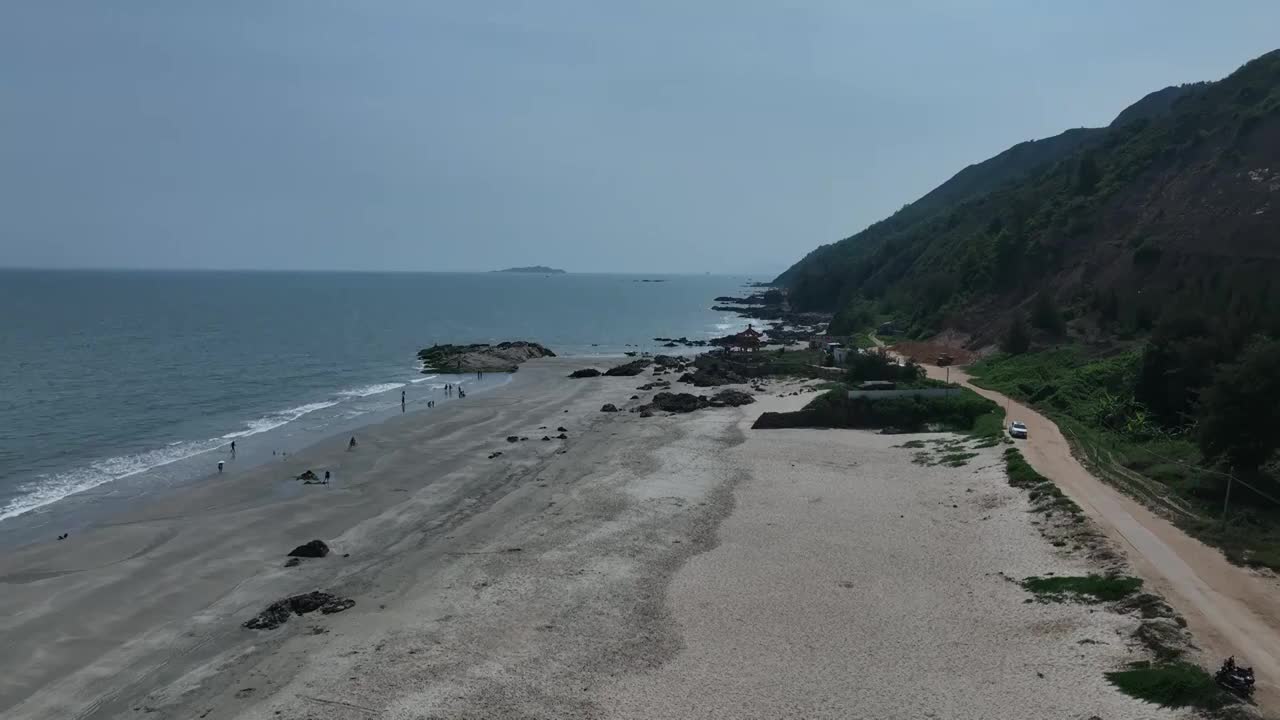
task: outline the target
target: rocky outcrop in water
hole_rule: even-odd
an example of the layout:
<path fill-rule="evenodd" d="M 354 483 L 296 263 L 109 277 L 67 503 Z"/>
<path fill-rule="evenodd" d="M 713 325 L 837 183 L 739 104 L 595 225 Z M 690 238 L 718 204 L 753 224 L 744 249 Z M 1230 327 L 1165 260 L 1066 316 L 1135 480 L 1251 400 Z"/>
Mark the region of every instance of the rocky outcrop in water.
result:
<path fill-rule="evenodd" d="M 502 342 L 496 345 L 486 344 L 456 345 L 449 344 L 432 346 L 418 351 L 418 358 L 423 364 L 423 372 L 471 373 L 476 372 L 515 372 L 520 364 L 528 360 L 543 357 L 555 357 L 555 353 L 540 344 L 526 341 Z"/>

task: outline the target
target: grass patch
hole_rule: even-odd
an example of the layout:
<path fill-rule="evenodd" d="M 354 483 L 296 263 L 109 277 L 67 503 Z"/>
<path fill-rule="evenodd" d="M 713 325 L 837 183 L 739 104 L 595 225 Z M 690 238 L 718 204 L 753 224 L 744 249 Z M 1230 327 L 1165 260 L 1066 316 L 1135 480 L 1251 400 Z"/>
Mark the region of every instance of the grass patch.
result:
<path fill-rule="evenodd" d="M 967 464 L 968 460 L 977 456 L 977 453 L 971 452 L 956 452 L 942 456 L 941 462 L 949 467 L 961 467 Z"/>
<path fill-rule="evenodd" d="M 917 449 L 925 447 L 925 442 L 922 440 L 911 440 L 896 447 L 904 448 Z"/>
<path fill-rule="evenodd" d="M 1015 448 L 1008 448 L 1004 454 L 1007 475 L 1011 486 L 1029 490 L 1028 496 L 1032 503 L 1032 511 L 1048 515 L 1058 512 L 1067 514 L 1074 523 L 1084 522 L 1084 512 L 1078 505 L 1063 494 L 1054 483 L 1039 473 L 1027 463 L 1020 451 Z"/>
<path fill-rule="evenodd" d="M 801 427 L 876 429 L 891 428 L 906 432 L 943 431 L 971 432 L 978 418 L 991 413 L 996 404 L 966 389 L 959 395 L 939 397 L 902 397 L 886 398 L 862 397 L 850 398 L 843 392 L 828 392 L 818 396 L 800 411 L 788 413 L 767 412 L 762 414 L 753 425 L 755 429 Z"/>
<path fill-rule="evenodd" d="M 1133 697 L 1164 707 L 1176 708 L 1193 707 L 1205 710 L 1214 710 L 1234 702 L 1234 698 L 1221 689 L 1210 674 L 1198 666 L 1191 663 L 1179 661 L 1158 664 L 1134 663 L 1128 669 L 1106 673 L 1107 679 L 1119 690 Z"/>
<path fill-rule="evenodd" d="M 1042 602 L 1080 602 L 1092 604 L 1122 600 L 1138 591 L 1142 585 L 1142 579 L 1124 576 L 1105 576 L 1092 574 L 1085 576 L 1070 576 L 1028 577 L 1020 583 L 1022 587 L 1033 594 Z"/>

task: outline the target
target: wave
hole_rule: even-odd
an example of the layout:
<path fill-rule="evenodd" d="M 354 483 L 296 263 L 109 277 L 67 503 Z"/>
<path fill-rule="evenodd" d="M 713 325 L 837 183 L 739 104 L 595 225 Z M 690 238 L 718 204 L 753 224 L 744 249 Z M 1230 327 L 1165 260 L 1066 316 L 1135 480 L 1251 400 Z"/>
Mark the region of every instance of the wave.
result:
<path fill-rule="evenodd" d="M 345 398 L 354 397 L 366 397 L 387 392 L 396 389 L 404 387 L 406 383 L 393 382 L 391 383 L 380 383 L 337 392 L 337 396 Z"/>
<path fill-rule="evenodd" d="M 410 380 L 409 383 L 416 384 L 428 381 L 440 377 L 437 375 L 423 376 L 425 377 Z"/>
<path fill-rule="evenodd" d="M 11 500 L 0 511 L 0 521 L 43 507 L 75 493 L 82 492 L 112 481 L 121 479 L 198 455 L 217 448 L 225 444 L 220 438 L 201 441 L 178 442 L 160 449 L 132 455 L 112 457 L 95 461 L 84 467 L 51 476 L 40 476 L 34 482 L 25 484 L 18 489 L 24 494 Z"/>
<path fill-rule="evenodd" d="M 221 439 L 229 440 L 246 437 L 262 433 L 281 426 L 312 412 L 337 405 L 338 401 L 327 401 L 307 404 L 269 415 L 247 423 L 247 429 L 222 435 Z"/>
<path fill-rule="evenodd" d="M 0 520 L 18 516 L 53 503 L 70 495 L 88 490 L 98 486 L 194 457 L 227 446 L 229 441 L 260 434 L 284 425 L 312 412 L 338 405 L 339 401 L 333 400 L 306 404 L 272 413 L 246 423 L 244 429 L 204 440 L 170 442 L 163 448 L 130 455 L 117 456 L 93 461 L 83 467 L 52 475 L 43 475 L 17 488 L 21 495 L 12 499 L 0 509 Z"/>

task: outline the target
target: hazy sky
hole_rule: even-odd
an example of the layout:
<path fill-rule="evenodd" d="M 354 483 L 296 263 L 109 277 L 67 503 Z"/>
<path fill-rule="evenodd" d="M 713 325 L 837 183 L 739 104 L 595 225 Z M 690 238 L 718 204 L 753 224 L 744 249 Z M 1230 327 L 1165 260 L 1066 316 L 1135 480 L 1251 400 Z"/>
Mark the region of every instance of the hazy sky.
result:
<path fill-rule="evenodd" d="M 1100 126 L 1141 95 L 1167 85 L 1219 77 L 1280 44 L 1280 2 L 971 0 L 786 2 L 747 0 L 457 2 L 277 0 L 7 0 L 0 4 L 0 266 L 459 270 L 542 263 L 579 271 L 777 272 L 818 244 L 850 234 L 914 199 L 965 166 L 1021 141 L 1084 125 Z"/>

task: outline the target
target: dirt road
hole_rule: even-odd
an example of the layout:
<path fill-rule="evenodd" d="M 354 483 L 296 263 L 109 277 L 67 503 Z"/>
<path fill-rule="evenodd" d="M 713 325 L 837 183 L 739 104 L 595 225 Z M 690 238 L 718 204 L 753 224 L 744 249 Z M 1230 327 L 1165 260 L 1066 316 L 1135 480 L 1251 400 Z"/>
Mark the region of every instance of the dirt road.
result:
<path fill-rule="evenodd" d="M 1280 714 L 1280 582 L 1228 562 L 1219 551 L 1196 540 L 1129 497 L 1091 475 L 1072 454 L 1068 442 L 1053 422 L 1031 409 L 999 393 L 972 385 L 962 369 L 951 367 L 949 378 L 1006 407 L 1010 420 L 1020 420 L 1029 427 L 1029 440 L 1016 443 L 1032 466 L 1053 481 L 1123 548 L 1135 572 L 1187 620 L 1188 626 L 1205 653 L 1204 664 L 1215 664 L 1230 654 L 1256 668 L 1258 705 L 1271 714 Z M 941 379 L 947 375 L 947 368 L 925 367 L 930 377 Z"/>

